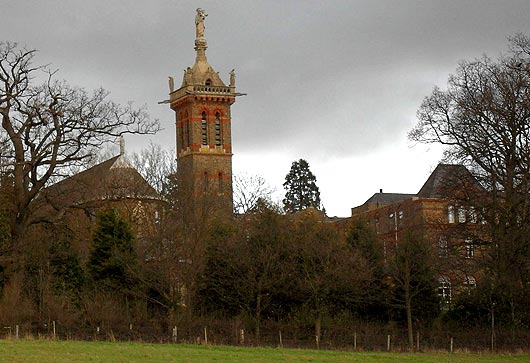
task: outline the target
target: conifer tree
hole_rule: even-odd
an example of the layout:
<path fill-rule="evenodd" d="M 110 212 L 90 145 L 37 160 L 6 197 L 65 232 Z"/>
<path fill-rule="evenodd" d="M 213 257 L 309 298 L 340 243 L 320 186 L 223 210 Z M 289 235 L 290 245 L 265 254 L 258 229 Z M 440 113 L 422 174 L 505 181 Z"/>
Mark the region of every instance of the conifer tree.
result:
<path fill-rule="evenodd" d="M 310 170 L 308 162 L 301 158 L 300 160 L 293 162 L 290 171 L 285 177 L 285 181 L 283 185 L 286 191 L 285 198 L 283 199 L 284 209 L 288 212 L 292 213 L 311 207 L 322 209 L 321 204 L 319 188 L 316 184 L 316 178 Z"/>
<path fill-rule="evenodd" d="M 101 282 L 105 285 L 112 287 L 122 287 L 126 288 L 131 283 L 132 273 L 137 265 L 137 258 L 134 248 L 134 236 L 128 223 L 120 217 L 115 210 L 107 210 L 99 213 L 97 217 L 97 224 L 93 239 L 93 248 L 89 257 L 88 265 L 88 269 L 94 281 Z"/>

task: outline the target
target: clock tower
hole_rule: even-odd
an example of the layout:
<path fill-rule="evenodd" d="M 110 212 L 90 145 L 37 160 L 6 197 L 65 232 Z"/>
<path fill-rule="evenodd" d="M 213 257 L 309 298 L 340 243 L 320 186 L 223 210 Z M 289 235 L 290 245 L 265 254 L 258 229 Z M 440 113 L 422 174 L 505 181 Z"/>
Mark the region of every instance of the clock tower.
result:
<path fill-rule="evenodd" d="M 177 179 L 180 195 L 185 197 L 185 209 L 198 207 L 212 209 L 230 215 L 233 209 L 232 172 L 231 106 L 239 94 L 235 92 L 235 74 L 233 69 L 230 73 L 227 86 L 208 62 L 206 56 L 207 42 L 204 36 L 204 21 L 207 14 L 199 8 L 195 19 L 196 31 L 195 47 L 196 55 L 195 64 L 185 70 L 181 86 L 175 90 L 173 77 L 169 77 L 169 107 L 175 112 L 177 156 Z"/>

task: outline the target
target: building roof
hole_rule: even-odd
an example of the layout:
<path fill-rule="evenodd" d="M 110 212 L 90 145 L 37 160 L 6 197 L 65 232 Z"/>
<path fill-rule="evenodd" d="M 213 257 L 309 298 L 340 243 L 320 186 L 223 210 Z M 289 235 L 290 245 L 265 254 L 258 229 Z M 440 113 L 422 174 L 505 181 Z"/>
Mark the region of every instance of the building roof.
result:
<path fill-rule="evenodd" d="M 393 204 L 398 203 L 411 198 L 415 196 L 415 194 L 393 193 L 384 193 L 380 192 L 376 193 L 365 202 L 364 205 L 373 205 L 375 204 L 380 206 Z"/>
<path fill-rule="evenodd" d="M 159 195 L 154 188 L 150 186 L 147 182 L 129 162 L 124 155 L 118 155 L 77 174 L 63 180 L 43 190 L 41 196 L 48 203 L 57 208 L 62 208 L 100 200 L 111 200 L 127 198 L 146 199 L 160 199 Z"/>
<path fill-rule="evenodd" d="M 454 197 L 456 191 L 461 192 L 469 189 L 469 186 L 478 187 L 478 182 L 464 165 L 444 164 L 438 164 L 418 193 L 417 196 L 423 198 L 443 198 Z"/>

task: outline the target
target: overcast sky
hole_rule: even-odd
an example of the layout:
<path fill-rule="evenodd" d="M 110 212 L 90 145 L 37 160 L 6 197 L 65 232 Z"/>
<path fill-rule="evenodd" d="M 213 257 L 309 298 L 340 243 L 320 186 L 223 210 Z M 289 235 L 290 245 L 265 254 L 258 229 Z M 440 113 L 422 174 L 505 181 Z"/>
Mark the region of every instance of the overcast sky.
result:
<path fill-rule="evenodd" d="M 507 48 L 507 36 L 520 32 L 530 35 L 530 0 L 469 1 L 463 0 L 416 1 L 404 0 L 248 1 L 238 0 L 206 1 L 30 0 L 0 0 L 0 40 L 17 42 L 39 51 L 35 62 L 52 64 L 69 83 L 91 89 L 101 86 L 110 91 L 113 100 L 147 106 L 152 117 L 159 119 L 165 130 L 154 137 L 126 138 L 128 151 L 138 151 L 152 140 L 169 149 L 175 149 L 174 115 L 168 106 L 157 103 L 168 98 L 167 76 L 174 76 L 176 85 L 180 85 L 183 69 L 194 64 L 195 8 L 202 7 L 207 12 L 205 36 L 208 42 L 207 59 L 227 84 L 229 71 L 235 67 L 238 92 L 247 93 L 232 106 L 233 164 L 234 173 L 261 174 L 278 192 L 278 199 L 283 195 L 283 182 L 293 160 L 306 159 L 317 179 L 323 203 L 329 215 L 349 216 L 351 207 L 361 204 L 381 188 L 386 192 L 416 193 L 439 161 L 442 153 L 437 148 L 414 145 L 407 141 L 407 134 L 416 122 L 416 110 L 435 85 L 443 87 L 460 60 L 480 57 L 483 53 L 495 58 Z"/>

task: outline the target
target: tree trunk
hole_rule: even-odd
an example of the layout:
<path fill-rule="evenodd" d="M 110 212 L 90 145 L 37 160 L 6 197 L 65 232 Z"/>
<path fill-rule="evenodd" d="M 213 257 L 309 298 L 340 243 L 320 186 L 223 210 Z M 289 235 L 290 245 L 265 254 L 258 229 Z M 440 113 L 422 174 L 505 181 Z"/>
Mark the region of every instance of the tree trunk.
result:
<path fill-rule="evenodd" d="M 414 349 L 413 331 L 412 318 L 412 307 L 410 293 L 408 287 L 405 291 L 406 299 L 406 307 L 407 323 L 408 339 L 409 351 L 413 351 Z"/>
<path fill-rule="evenodd" d="M 257 343 L 259 344 L 260 340 L 260 331 L 261 311 L 261 294 L 258 293 L 257 297 L 256 308 L 256 326 L 255 330 L 256 342 Z"/>

